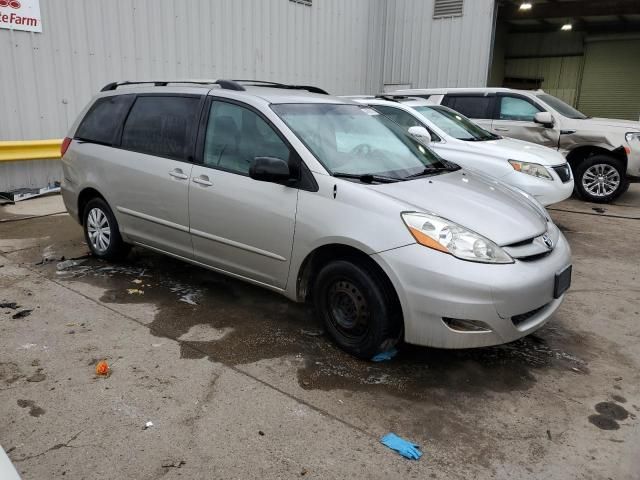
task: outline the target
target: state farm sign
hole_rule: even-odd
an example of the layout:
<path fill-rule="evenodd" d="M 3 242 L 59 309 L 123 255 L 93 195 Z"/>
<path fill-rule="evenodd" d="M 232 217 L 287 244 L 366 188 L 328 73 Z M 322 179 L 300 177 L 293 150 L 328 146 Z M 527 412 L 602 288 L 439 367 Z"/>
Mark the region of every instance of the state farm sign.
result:
<path fill-rule="evenodd" d="M 42 32 L 42 24 L 41 20 L 39 0 L 0 0 L 0 28 L 37 32 Z"/>

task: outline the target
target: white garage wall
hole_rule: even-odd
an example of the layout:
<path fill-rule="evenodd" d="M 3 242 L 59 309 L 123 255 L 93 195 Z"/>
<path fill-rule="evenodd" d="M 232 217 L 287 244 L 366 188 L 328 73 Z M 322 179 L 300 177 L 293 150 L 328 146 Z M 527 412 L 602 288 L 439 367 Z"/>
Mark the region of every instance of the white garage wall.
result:
<path fill-rule="evenodd" d="M 433 19 L 434 0 L 396 0 L 388 3 L 385 27 L 384 84 L 411 84 L 413 88 L 424 87 L 462 87 L 487 86 L 488 68 L 490 61 L 494 16 L 494 0 L 464 0 L 463 15 L 456 17 Z"/>

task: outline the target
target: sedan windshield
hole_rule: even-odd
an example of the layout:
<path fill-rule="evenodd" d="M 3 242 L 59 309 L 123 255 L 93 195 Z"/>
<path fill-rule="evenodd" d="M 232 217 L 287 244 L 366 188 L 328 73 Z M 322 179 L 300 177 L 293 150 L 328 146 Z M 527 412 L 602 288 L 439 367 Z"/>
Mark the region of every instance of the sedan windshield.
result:
<path fill-rule="evenodd" d="M 559 113 L 564 116 L 571 119 L 585 119 L 590 118 L 581 112 L 567 104 L 561 100 L 557 98 L 547 94 L 540 94 L 536 97 L 554 109 Z"/>
<path fill-rule="evenodd" d="M 366 181 L 392 181 L 413 178 L 427 172 L 433 172 L 456 168 L 439 157 L 393 122 L 369 107 L 357 105 L 314 103 L 303 104 L 276 104 L 271 107 L 314 155 L 322 165 L 334 175 Z"/>
<path fill-rule="evenodd" d="M 457 139 L 467 141 L 480 141 L 493 140 L 501 138 L 489 132 L 457 112 L 446 107 L 438 106 L 413 106 L 412 108 L 419 112 L 423 116 L 429 120 L 446 133 Z"/>

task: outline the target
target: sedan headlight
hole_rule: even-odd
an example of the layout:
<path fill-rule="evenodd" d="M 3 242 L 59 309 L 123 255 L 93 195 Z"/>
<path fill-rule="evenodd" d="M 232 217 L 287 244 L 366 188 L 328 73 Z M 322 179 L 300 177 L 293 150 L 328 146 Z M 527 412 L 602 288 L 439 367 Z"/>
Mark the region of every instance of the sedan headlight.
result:
<path fill-rule="evenodd" d="M 404 222 L 413 236 L 419 244 L 454 256 L 461 259 L 475 262 L 505 264 L 514 262 L 512 258 L 497 245 L 490 240 L 453 222 L 437 216 L 423 213 L 411 212 L 406 212 L 401 214 Z"/>
<path fill-rule="evenodd" d="M 626 141 L 631 144 L 633 142 L 640 142 L 640 132 L 627 132 L 625 136 Z"/>
<path fill-rule="evenodd" d="M 524 173 L 539 178 L 544 178 L 549 180 L 553 180 L 553 178 L 546 168 L 539 164 L 534 163 L 524 162 L 513 160 L 509 160 L 509 162 L 516 171 Z"/>

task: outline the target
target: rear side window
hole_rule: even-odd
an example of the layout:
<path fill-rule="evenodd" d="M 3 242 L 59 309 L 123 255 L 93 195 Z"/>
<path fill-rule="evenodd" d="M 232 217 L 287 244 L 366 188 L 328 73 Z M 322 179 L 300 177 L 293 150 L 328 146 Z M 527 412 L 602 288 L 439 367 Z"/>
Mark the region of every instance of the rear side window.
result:
<path fill-rule="evenodd" d="M 136 100 L 125 123 L 122 136 L 121 147 L 138 152 L 180 160 L 187 160 L 193 150 L 195 126 L 198 118 L 200 101 L 200 97 L 164 96 L 140 96 Z"/>
<path fill-rule="evenodd" d="M 372 105 L 371 107 L 405 128 L 408 129 L 413 126 L 421 126 L 427 128 L 422 123 L 410 114 L 405 111 L 398 108 L 380 105 Z M 439 141 L 439 138 L 434 133 L 429 130 L 432 141 Z"/>
<path fill-rule="evenodd" d="M 457 111 L 470 118 L 481 119 L 487 119 L 491 118 L 490 110 L 493 98 L 494 97 L 478 96 L 469 96 L 447 95 L 443 99 L 442 104 Z"/>
<path fill-rule="evenodd" d="M 129 108 L 135 97 L 134 95 L 121 95 L 101 98 L 96 101 L 89 110 L 82 121 L 76 133 L 75 138 L 86 141 L 109 145 L 114 143 L 116 135 Z"/>

